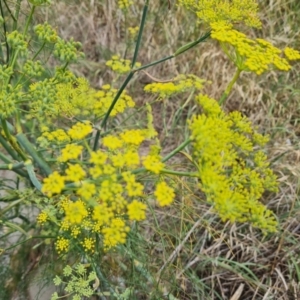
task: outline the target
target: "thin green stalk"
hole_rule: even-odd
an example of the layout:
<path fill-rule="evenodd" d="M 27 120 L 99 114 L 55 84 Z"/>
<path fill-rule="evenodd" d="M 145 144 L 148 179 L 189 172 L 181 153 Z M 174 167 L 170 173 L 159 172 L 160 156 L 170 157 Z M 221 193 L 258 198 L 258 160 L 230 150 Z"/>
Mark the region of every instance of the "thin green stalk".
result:
<path fill-rule="evenodd" d="M 188 139 L 186 140 L 180 145 L 178 147 L 172 151 L 166 156 L 162 159 L 162 162 L 166 162 L 167 161 L 183 149 L 191 142 L 191 139 Z"/>
<path fill-rule="evenodd" d="M 4 162 L 8 164 L 13 165 L 13 162 L 4 154 L 0 152 L 0 159 Z M 28 176 L 24 171 L 16 169 L 11 170 L 13 171 L 19 175 L 23 177 L 28 178 Z"/>
<path fill-rule="evenodd" d="M 50 175 L 52 172 L 51 168 L 50 167 L 44 159 L 35 149 L 31 143 L 29 141 L 26 136 L 22 133 L 18 133 L 16 136 L 16 137 L 18 141 L 27 152 L 39 166 L 44 172 L 46 175 Z"/>
<path fill-rule="evenodd" d="M 3 31 L 5 41 L 6 51 L 6 64 L 8 63 L 9 59 L 9 47 L 8 45 L 6 33 L 7 33 L 5 18 L 2 5 L 2 1 L 0 0 L 0 6 L 1 14 L 3 21 L 3 29 L 4 33 Z M 0 44 L 1 48 L 1 53 L 2 51 L 2 47 Z M 4 58 L 3 56 L 3 60 L 4 62 Z"/>
<path fill-rule="evenodd" d="M 19 159 L 18 155 L 17 154 L 10 146 L 7 142 L 7 140 L 3 137 L 1 133 L 0 134 L 0 143 L 3 147 L 9 154 L 12 158 L 18 161 Z"/>
<path fill-rule="evenodd" d="M 222 105 L 225 101 L 230 93 L 233 87 L 233 86 L 239 77 L 240 74 L 242 70 L 238 69 L 237 70 L 234 76 L 228 85 L 226 89 L 221 97 L 219 101 L 219 104 Z"/>
<path fill-rule="evenodd" d="M 15 170 L 21 168 L 25 167 L 24 166 L 24 162 L 18 162 L 20 163 L 12 164 L 4 164 L 0 165 L 0 170 Z"/>
<path fill-rule="evenodd" d="M 183 172 L 171 170 L 166 169 L 162 169 L 161 172 L 163 174 L 167 174 L 179 176 L 192 177 L 198 177 L 199 175 L 199 173 L 191 172 L 193 173 L 189 172 Z"/>
<path fill-rule="evenodd" d="M 14 137 L 13 138 L 8 128 L 8 125 L 6 120 L 2 119 L 1 122 L 1 124 L 8 142 L 9 142 L 12 147 L 21 157 L 24 162 L 27 158 L 26 155 L 20 147 L 16 141 Z"/>
<path fill-rule="evenodd" d="M 16 21 L 16 20 L 9 6 L 8 6 L 6 1 L 5 0 L 3 1 L 4 3 L 6 8 L 9 13 L 11 18 L 15 21 Z"/>
<path fill-rule="evenodd" d="M 5 206 L 4 208 L 0 210 L 0 216 L 2 216 L 7 212 L 17 205 L 24 200 L 22 199 L 18 199 L 18 200 L 14 202 L 9 205 Z"/>
<path fill-rule="evenodd" d="M 133 72 L 137 72 L 141 70 L 145 69 L 158 64 L 160 63 L 168 60 L 174 58 L 174 55 L 169 55 L 171 56 L 168 56 L 159 60 L 153 62 L 140 67 L 132 70 Z"/>
<path fill-rule="evenodd" d="M 36 6 L 34 4 L 31 8 L 29 15 L 26 21 L 26 24 L 24 29 L 23 36 L 25 37 L 28 31 L 29 26 L 32 20 L 33 14 L 35 10 Z"/>
<path fill-rule="evenodd" d="M 141 41 L 141 39 L 143 32 L 146 19 L 148 8 L 149 0 L 146 0 L 143 10 L 142 18 L 141 21 L 138 34 L 136 45 L 132 61 L 131 67 L 133 68 L 136 62 L 139 49 Z"/>
<path fill-rule="evenodd" d="M 40 48 L 35 54 L 32 59 L 34 62 L 35 59 L 40 53 L 43 49 L 46 44 L 45 40 Z"/>
<path fill-rule="evenodd" d="M 208 32 L 203 36 L 201 37 L 197 40 L 189 43 L 181 47 L 177 50 L 175 52 L 174 56 L 177 56 L 187 51 L 201 42 L 202 42 L 209 37 L 210 37 L 211 33 L 212 32 Z"/>
<path fill-rule="evenodd" d="M 17 2 L 15 8 L 15 14 L 13 26 L 13 31 L 17 29 L 17 24 L 19 16 L 20 9 L 21 3 L 22 0 L 17 0 Z"/>
<path fill-rule="evenodd" d="M 42 185 L 38 179 L 37 178 L 35 174 L 33 165 L 31 161 L 29 160 L 25 162 L 25 164 L 30 180 L 35 187 L 36 188 L 40 191 L 41 191 L 42 187 Z"/>
<path fill-rule="evenodd" d="M 175 54 L 171 55 L 161 59 L 148 64 L 132 70 L 133 72 L 137 72 L 139 71 L 150 67 L 173 58 L 185 52 L 206 39 L 211 35 L 211 32 L 209 32 L 197 40 L 181 47 L 177 50 L 176 49 Z"/>
<path fill-rule="evenodd" d="M 96 137 L 95 135 L 95 140 L 93 149 L 95 152 L 98 147 L 99 140 L 101 132 L 101 129 L 105 127 L 109 116 L 114 107 L 122 93 L 133 76 L 135 74 L 131 71 L 128 75 L 121 87 L 118 91 L 109 108 L 105 115 L 100 127 L 100 130 L 97 130 Z"/>

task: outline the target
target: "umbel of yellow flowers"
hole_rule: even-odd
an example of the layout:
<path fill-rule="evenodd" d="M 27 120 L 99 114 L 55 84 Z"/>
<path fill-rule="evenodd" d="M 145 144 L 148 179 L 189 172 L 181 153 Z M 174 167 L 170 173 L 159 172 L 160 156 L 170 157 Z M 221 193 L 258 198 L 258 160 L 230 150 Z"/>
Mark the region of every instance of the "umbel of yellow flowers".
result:
<path fill-rule="evenodd" d="M 276 231 L 277 222 L 273 213 L 269 210 L 259 201 L 262 195 L 265 190 L 273 191 L 277 191 L 277 185 L 276 178 L 269 166 L 266 156 L 263 151 L 259 150 L 268 140 L 268 138 L 258 133 L 253 129 L 249 120 L 238 112 L 233 112 L 227 115 L 222 111 L 216 100 L 212 99 L 205 95 L 201 95 L 196 98 L 205 113 L 195 116 L 190 123 L 191 136 L 193 143 L 193 155 L 198 167 L 200 182 L 200 188 L 206 195 L 208 201 L 213 204 L 215 210 L 219 215 L 223 221 L 240 222 L 250 222 L 254 226 L 259 228 L 264 232 L 269 232 Z"/>

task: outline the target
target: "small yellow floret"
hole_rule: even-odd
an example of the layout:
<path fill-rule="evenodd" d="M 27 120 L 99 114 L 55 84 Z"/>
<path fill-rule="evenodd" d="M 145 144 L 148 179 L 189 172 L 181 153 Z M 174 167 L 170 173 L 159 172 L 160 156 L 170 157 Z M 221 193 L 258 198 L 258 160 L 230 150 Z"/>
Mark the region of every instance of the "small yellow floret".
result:
<path fill-rule="evenodd" d="M 146 218 L 146 213 L 145 213 L 147 206 L 143 203 L 136 200 L 134 200 L 127 206 L 129 219 L 138 221 L 145 220 Z"/>
<path fill-rule="evenodd" d="M 37 223 L 41 225 L 43 225 L 48 219 L 48 214 L 44 211 L 43 211 L 38 215 L 37 219 Z"/>
<path fill-rule="evenodd" d="M 65 178 L 62 176 L 56 171 L 53 172 L 53 173 L 49 175 L 49 177 L 44 179 L 44 183 L 42 188 L 42 192 L 46 194 L 47 196 L 51 197 L 52 195 L 61 193 L 64 187 Z"/>
<path fill-rule="evenodd" d="M 55 244 L 56 244 L 56 249 L 59 254 L 62 252 L 66 252 L 68 250 L 69 246 L 69 240 L 62 237 L 59 237 Z"/>
<path fill-rule="evenodd" d="M 159 174 L 164 167 L 164 163 L 161 162 L 161 158 L 157 155 L 149 155 L 145 157 L 143 161 L 143 164 L 146 169 L 156 174 Z"/>
<path fill-rule="evenodd" d="M 86 206 L 83 201 L 79 200 L 75 202 L 71 202 L 66 208 L 65 206 L 65 220 L 71 224 L 80 224 L 83 220 L 85 218 L 88 216 L 88 210 L 87 212 Z"/>
<path fill-rule="evenodd" d="M 83 146 L 74 144 L 67 144 L 66 147 L 61 150 L 61 154 L 58 158 L 58 161 L 63 162 L 67 162 L 68 160 L 77 159 L 78 157 L 81 153 L 83 149 Z"/>
<path fill-rule="evenodd" d="M 92 132 L 93 129 L 91 123 L 89 122 L 79 122 L 74 125 L 73 125 L 71 129 L 68 130 L 68 135 L 74 140 L 81 140 L 85 137 Z"/>
<path fill-rule="evenodd" d="M 167 206 L 171 204 L 174 201 L 175 195 L 174 189 L 169 186 L 168 186 L 166 182 L 160 182 L 156 185 L 156 189 L 154 193 L 154 194 L 156 197 L 158 204 L 163 207 L 163 206 Z"/>

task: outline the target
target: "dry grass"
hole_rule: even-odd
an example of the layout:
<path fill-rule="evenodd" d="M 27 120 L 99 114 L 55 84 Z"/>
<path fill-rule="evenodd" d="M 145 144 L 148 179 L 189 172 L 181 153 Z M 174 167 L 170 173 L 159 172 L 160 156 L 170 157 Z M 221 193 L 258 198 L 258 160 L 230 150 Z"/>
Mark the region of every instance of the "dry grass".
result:
<path fill-rule="evenodd" d="M 269 155 L 280 182 L 280 192 L 276 195 L 266 195 L 263 201 L 275 211 L 280 221 L 281 230 L 276 234 L 265 237 L 247 225 L 224 224 L 213 214 L 201 195 L 195 195 L 196 188 L 180 196 L 172 209 L 153 211 L 149 223 L 143 225 L 145 237 L 133 232 L 131 246 L 125 249 L 123 258 L 111 254 L 105 257 L 108 278 L 122 289 L 132 285 L 136 291 L 136 299 L 181 299 L 280 300 L 300 299 L 300 224 L 299 180 L 300 160 L 299 135 L 300 107 L 299 64 L 288 74 L 274 72 L 258 77 L 243 73 L 226 103 L 226 111 L 238 110 L 249 117 L 260 129 L 272 137 L 268 150 Z M 56 25 L 61 35 L 66 38 L 73 37 L 82 43 L 86 58 L 81 64 L 73 67 L 76 74 L 86 76 L 96 88 L 112 80 L 112 75 L 105 67 L 105 62 L 114 53 L 124 53 L 124 16 L 116 8 L 116 1 L 57 1 L 54 9 L 45 9 L 39 13 L 47 16 L 48 20 Z M 194 17 L 172 3 L 172 9 L 168 10 L 167 1 L 150 1 L 150 13 L 138 61 L 145 64 L 173 53 L 180 46 L 199 37 L 205 30 L 195 26 Z M 219 98 L 234 72 L 233 67 L 215 43 L 210 41 L 177 58 L 147 70 L 154 77 L 163 80 L 170 79 L 180 73 L 193 73 L 212 82 L 205 90 L 212 97 Z M 300 2 L 284 0 L 260 0 L 262 15 L 264 25 L 262 30 L 248 33 L 268 39 L 281 47 L 287 45 L 300 48 L 299 20 Z M 186 129 L 185 121 L 195 110 L 193 102 L 186 106 L 171 135 L 166 136 L 163 123 L 170 129 L 174 116 L 186 99 L 177 97 L 165 104 L 159 103 L 154 106 L 155 122 L 168 151 L 183 140 Z M 143 93 L 144 83 L 152 80 L 142 72 L 131 82 L 130 91 L 140 106 L 151 99 Z M 137 1 L 131 12 L 131 18 L 126 22 L 130 26 L 138 26 L 143 1 Z M 187 185 L 183 180 L 177 185 Z M 188 164 L 183 159 L 180 164 Z M 165 116 L 160 112 L 165 109 Z"/>

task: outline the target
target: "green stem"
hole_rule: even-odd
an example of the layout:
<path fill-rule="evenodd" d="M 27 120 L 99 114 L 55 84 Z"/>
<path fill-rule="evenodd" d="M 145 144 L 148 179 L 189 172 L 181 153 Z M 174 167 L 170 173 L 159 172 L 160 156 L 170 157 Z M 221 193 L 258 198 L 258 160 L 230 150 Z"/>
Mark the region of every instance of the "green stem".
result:
<path fill-rule="evenodd" d="M 186 140 L 180 145 L 178 147 L 172 151 L 166 156 L 162 159 L 162 162 L 166 162 L 167 161 L 183 149 L 191 142 L 191 139 L 188 139 Z"/>
<path fill-rule="evenodd" d="M 40 191 L 41 191 L 42 187 L 42 185 L 37 178 L 35 174 L 33 165 L 31 161 L 29 160 L 25 162 L 25 165 L 30 179 L 33 185 Z"/>
<path fill-rule="evenodd" d="M 161 59 L 145 65 L 138 68 L 132 70 L 133 72 L 137 72 L 141 70 L 145 69 L 158 64 L 160 63 L 168 60 L 174 58 L 174 55 L 171 55 L 167 57 Z"/>
<path fill-rule="evenodd" d="M 109 108 L 105 115 L 103 120 L 100 126 L 100 129 L 98 130 L 97 131 L 93 149 L 95 152 L 98 147 L 99 140 L 101 132 L 102 131 L 100 130 L 105 127 L 109 116 L 114 107 L 122 93 L 134 74 L 135 73 L 131 71 L 128 75 L 121 87 L 118 91 Z"/>
<path fill-rule="evenodd" d="M 167 174 L 179 176 L 192 177 L 198 177 L 199 175 L 199 173 L 192 172 L 194 173 L 188 172 L 183 172 L 166 169 L 164 169 L 162 170 L 161 171 L 162 174 Z"/>
<path fill-rule="evenodd" d="M 52 172 L 51 168 L 50 167 L 44 159 L 44 158 L 40 156 L 40 155 L 29 141 L 26 136 L 22 133 L 18 133 L 16 136 L 17 139 L 20 144 L 31 156 L 35 162 L 39 165 L 46 175 L 50 175 Z"/>
<path fill-rule="evenodd" d="M 209 37 L 210 37 L 211 33 L 212 32 L 208 32 L 203 36 L 201 37 L 197 40 L 189 43 L 181 47 L 177 50 L 175 52 L 174 56 L 177 56 L 187 51 L 201 42 L 202 42 Z"/>
<path fill-rule="evenodd" d="M 9 142 L 12 147 L 21 157 L 24 162 L 27 158 L 26 155 L 20 147 L 14 138 L 11 134 L 8 128 L 7 121 L 4 119 L 2 119 L 1 122 L 1 124 L 8 142 Z"/>
<path fill-rule="evenodd" d="M 221 97 L 219 101 L 219 104 L 222 105 L 225 101 L 230 93 L 233 87 L 233 86 L 239 77 L 240 74 L 242 70 L 238 69 L 237 70 L 234 76 L 228 85 L 226 89 Z"/>
<path fill-rule="evenodd" d="M 143 10 L 142 18 L 141 21 L 138 34 L 136 45 L 132 61 L 131 67 L 133 68 L 136 62 L 139 49 L 141 41 L 142 34 L 143 32 L 146 19 L 148 8 L 149 0 L 146 0 Z"/>
<path fill-rule="evenodd" d="M 1 135 L 1 132 L 0 134 L 0 142 L 3 147 L 10 155 L 13 159 L 18 161 L 19 159 L 18 155 L 17 154 L 10 146 L 7 142 L 5 138 Z"/>
<path fill-rule="evenodd" d="M 13 207 L 17 205 L 24 200 L 22 199 L 18 199 L 18 200 L 14 202 L 9 205 L 5 206 L 1 211 L 0 209 L 0 216 L 2 216 L 7 212 L 13 208 Z"/>
<path fill-rule="evenodd" d="M 15 8 L 15 14 L 13 26 L 13 31 L 17 29 L 17 24 L 19 16 L 20 9 L 21 3 L 22 0 L 17 0 L 17 2 Z"/>
<path fill-rule="evenodd" d="M 4 31 L 3 33 L 5 41 L 6 51 L 6 64 L 9 60 L 9 48 L 7 40 L 7 36 L 6 34 L 7 32 L 5 18 L 4 13 L 2 5 L 2 3 L 0 0 L 0 6 L 1 16 L 3 20 L 3 31 Z M 4 63 L 4 58 L 2 49 L 2 45 L 0 43 L 2 57 L 3 59 L 3 65 Z"/>
<path fill-rule="evenodd" d="M 31 23 L 34 11 L 35 11 L 36 6 L 34 4 L 31 8 L 29 15 L 26 21 L 26 23 L 23 34 L 23 37 L 25 37 L 28 31 L 29 25 Z"/>
<path fill-rule="evenodd" d="M 12 164 L 4 164 L 0 165 L 0 170 L 15 170 L 21 168 L 25 167 L 24 166 L 24 162 L 18 162 L 20 163 Z"/>
<path fill-rule="evenodd" d="M 13 165 L 13 162 L 6 156 L 2 153 L 0 151 L 0 159 L 4 162 L 10 165 Z M 19 175 L 23 177 L 28 178 L 28 176 L 24 171 L 16 169 L 12 169 L 12 171 L 13 171 Z"/>
<path fill-rule="evenodd" d="M 175 50 L 175 54 L 171 55 L 161 59 L 148 64 L 132 70 L 133 72 L 137 72 L 139 71 L 150 67 L 173 58 L 185 52 L 193 47 L 203 41 L 209 37 L 211 33 L 209 32 L 197 40 L 181 47 L 176 51 Z"/>
<path fill-rule="evenodd" d="M 44 42 L 40 48 L 35 54 L 32 59 L 34 62 L 35 59 L 40 53 L 46 44 L 45 40 Z"/>

